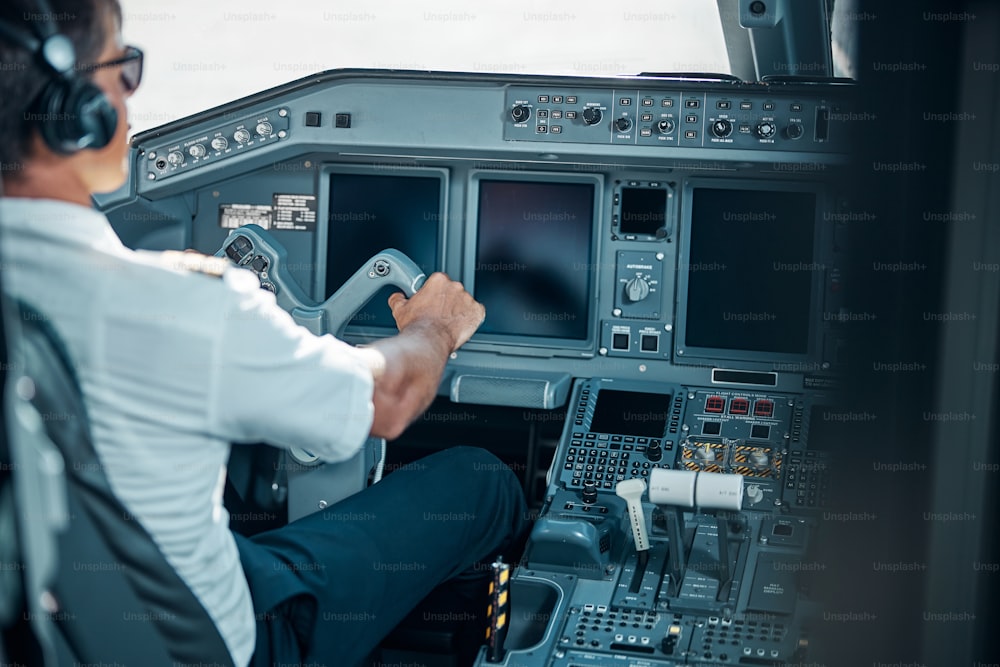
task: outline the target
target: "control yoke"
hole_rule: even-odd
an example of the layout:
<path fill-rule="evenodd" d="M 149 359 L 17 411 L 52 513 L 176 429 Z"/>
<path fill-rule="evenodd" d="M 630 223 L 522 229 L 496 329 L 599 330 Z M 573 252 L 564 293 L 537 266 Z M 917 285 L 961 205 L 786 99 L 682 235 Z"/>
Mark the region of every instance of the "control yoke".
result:
<path fill-rule="evenodd" d="M 395 286 L 410 298 L 422 285 L 426 277 L 417 264 L 396 249 L 383 250 L 369 259 L 332 295 L 319 305 L 311 300 L 293 279 L 286 269 L 287 252 L 264 228 L 251 224 L 232 231 L 216 255 L 227 258 L 239 266 L 253 271 L 260 280 L 262 288 L 274 293 L 279 306 L 288 311 L 296 322 L 318 335 L 329 333 L 340 338 L 350 320 L 384 286 Z"/>

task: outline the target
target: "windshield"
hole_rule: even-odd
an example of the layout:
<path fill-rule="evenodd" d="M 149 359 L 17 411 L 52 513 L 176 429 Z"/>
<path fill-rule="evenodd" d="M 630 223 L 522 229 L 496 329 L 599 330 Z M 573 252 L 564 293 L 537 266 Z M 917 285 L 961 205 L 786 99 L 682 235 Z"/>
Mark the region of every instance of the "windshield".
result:
<path fill-rule="evenodd" d="M 413 3 L 402 0 L 369 0 L 363 3 L 242 0 L 239 4 L 181 0 L 165 3 L 148 0 L 122 0 L 125 41 L 141 46 L 147 55 L 143 86 L 130 102 L 133 134 L 313 73 L 340 68 L 369 68 L 601 76 L 647 72 L 699 72 L 731 73 L 716 1 L 642 0 L 619 4 L 585 0 L 576 3 L 540 0 L 520 6 L 509 2 L 453 0 Z"/>

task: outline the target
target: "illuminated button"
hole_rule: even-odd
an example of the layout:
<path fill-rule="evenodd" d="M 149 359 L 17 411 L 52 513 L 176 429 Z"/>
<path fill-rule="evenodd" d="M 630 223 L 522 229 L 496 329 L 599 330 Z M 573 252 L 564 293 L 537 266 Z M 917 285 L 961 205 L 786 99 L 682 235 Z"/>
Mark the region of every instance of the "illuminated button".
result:
<path fill-rule="evenodd" d="M 689 114 L 685 117 L 685 121 L 688 123 L 697 123 L 698 121 L 698 116 L 694 114 Z"/>
<path fill-rule="evenodd" d="M 661 106 L 669 108 L 674 106 L 674 100 L 671 98 L 666 98 L 661 101 Z"/>
<path fill-rule="evenodd" d="M 686 99 L 685 102 L 685 107 L 690 109 L 699 108 L 700 106 L 700 100 L 696 99 Z"/>
<path fill-rule="evenodd" d="M 731 107 L 731 101 L 717 101 L 716 108 L 720 110 L 729 110 Z"/>
<path fill-rule="evenodd" d="M 632 102 L 631 98 L 620 98 L 619 103 L 622 106 L 630 106 Z"/>
<path fill-rule="evenodd" d="M 575 111 L 566 111 L 565 114 L 565 118 L 568 119 L 576 119 L 577 117 L 577 112 Z"/>
<path fill-rule="evenodd" d="M 800 103 L 792 103 L 790 106 L 790 111 L 795 112 L 801 112 L 803 108 L 802 104 Z"/>
<path fill-rule="evenodd" d="M 723 413 L 725 406 L 725 399 L 721 396 L 711 396 L 706 399 L 705 408 L 705 412 L 710 413 Z"/>
<path fill-rule="evenodd" d="M 536 128 L 536 132 L 539 133 L 546 133 L 547 131 L 547 126 L 543 125 L 538 125 Z"/>
<path fill-rule="evenodd" d="M 562 132 L 562 127 L 558 125 L 554 125 L 550 127 L 550 132 L 554 134 L 558 134 Z"/>
<path fill-rule="evenodd" d="M 740 109 L 743 110 L 751 110 L 753 107 L 752 103 L 747 101 L 745 101 L 740 103 Z"/>
<path fill-rule="evenodd" d="M 762 104 L 762 109 L 765 111 L 773 111 L 775 108 L 775 104 L 772 102 L 766 102 Z"/>
<path fill-rule="evenodd" d="M 650 98 L 644 98 L 642 101 L 642 106 L 649 107 L 653 106 L 653 100 Z"/>
<path fill-rule="evenodd" d="M 653 117 L 653 115 L 649 113 L 643 113 L 641 116 L 641 120 L 644 122 L 651 122 Z"/>
<path fill-rule="evenodd" d="M 538 98 L 538 102 L 541 103 L 548 103 L 549 101 L 549 96 L 547 95 L 539 95 Z"/>
<path fill-rule="evenodd" d="M 558 104 L 562 103 L 563 101 L 563 96 L 553 96 L 552 98 L 552 102 Z"/>
<path fill-rule="evenodd" d="M 553 110 L 551 113 L 551 117 L 554 119 L 561 119 L 563 116 L 563 112 L 560 110 Z"/>
<path fill-rule="evenodd" d="M 686 139 L 697 139 L 697 134 L 698 134 L 696 130 L 689 130 L 685 131 L 684 135 Z"/>
<path fill-rule="evenodd" d="M 577 96 L 566 96 L 565 101 L 568 104 L 576 104 L 578 100 Z"/>

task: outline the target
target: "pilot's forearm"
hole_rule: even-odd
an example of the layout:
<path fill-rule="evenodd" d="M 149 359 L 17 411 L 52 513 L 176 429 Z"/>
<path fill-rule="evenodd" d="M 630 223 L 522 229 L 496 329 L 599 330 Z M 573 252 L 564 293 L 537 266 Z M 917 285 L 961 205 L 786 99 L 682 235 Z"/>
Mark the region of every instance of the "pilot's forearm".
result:
<path fill-rule="evenodd" d="M 444 331 L 430 323 L 411 325 L 397 336 L 381 340 L 365 349 L 375 379 L 373 396 L 374 412 L 371 435 L 388 439 L 395 439 L 430 405 L 436 394 L 452 345 L 451 339 Z"/>

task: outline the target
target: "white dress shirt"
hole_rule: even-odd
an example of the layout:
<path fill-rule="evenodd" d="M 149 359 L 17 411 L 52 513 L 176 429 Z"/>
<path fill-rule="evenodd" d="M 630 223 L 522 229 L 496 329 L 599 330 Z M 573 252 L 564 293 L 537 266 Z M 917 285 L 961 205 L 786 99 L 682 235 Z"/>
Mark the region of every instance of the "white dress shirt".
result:
<path fill-rule="evenodd" d="M 207 609 L 238 666 L 248 664 L 255 647 L 255 630 L 251 599 L 221 498 L 230 443 L 263 441 L 279 446 L 301 446 L 330 462 L 351 457 L 365 441 L 371 426 L 373 381 L 369 368 L 355 348 L 328 335 L 319 337 L 296 325 L 250 272 L 230 266 L 220 278 L 178 269 L 161 254 L 124 248 L 104 216 L 89 208 L 58 201 L 0 198 L 0 247 L 5 291 L 48 317 L 66 347 L 81 384 L 95 446 L 111 486 L 126 509 L 147 529 L 167 559 Z"/>

